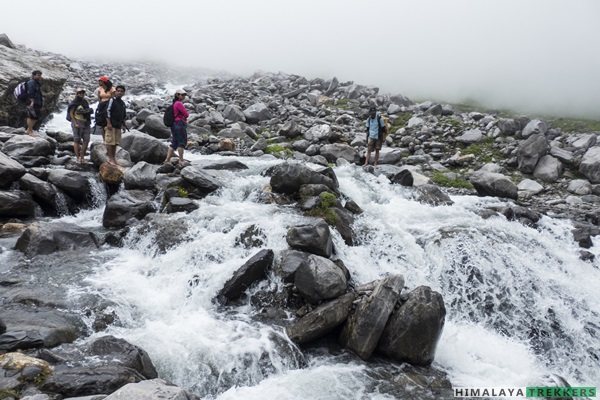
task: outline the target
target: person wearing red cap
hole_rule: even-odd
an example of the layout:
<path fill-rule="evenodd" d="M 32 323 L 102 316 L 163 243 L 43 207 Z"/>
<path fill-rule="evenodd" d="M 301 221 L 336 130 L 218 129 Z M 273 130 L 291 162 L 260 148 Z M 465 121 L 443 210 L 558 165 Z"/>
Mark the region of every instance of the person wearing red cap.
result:
<path fill-rule="evenodd" d="M 112 83 L 107 76 L 101 76 L 98 80 L 99 86 L 96 91 L 98 99 L 98 105 L 96 109 L 96 126 L 101 127 L 102 131 L 102 136 L 104 139 L 104 127 L 106 126 L 105 117 L 99 118 L 100 115 L 105 115 L 109 100 L 114 96 L 115 90 Z"/>

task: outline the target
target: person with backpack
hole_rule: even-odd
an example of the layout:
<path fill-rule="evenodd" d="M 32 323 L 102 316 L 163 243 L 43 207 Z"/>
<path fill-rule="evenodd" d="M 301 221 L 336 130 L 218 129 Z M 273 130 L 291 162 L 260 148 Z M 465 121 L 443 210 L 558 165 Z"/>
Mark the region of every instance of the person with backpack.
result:
<path fill-rule="evenodd" d="M 26 83 L 27 93 L 26 105 L 27 123 L 27 128 L 26 133 L 31 136 L 37 136 L 33 130 L 41 116 L 41 109 L 43 105 L 42 86 L 42 73 L 39 69 L 32 72 L 32 78 Z"/>
<path fill-rule="evenodd" d="M 100 127 L 102 136 L 104 139 L 104 129 L 106 126 L 106 109 L 108 105 L 109 100 L 113 98 L 116 90 L 113 86 L 113 84 L 107 76 L 103 75 L 98 80 L 99 86 L 96 90 L 98 101 L 98 106 L 96 107 L 95 122 L 95 127 Z"/>
<path fill-rule="evenodd" d="M 382 118 L 377 113 L 377 109 L 375 106 L 371 106 L 369 110 L 369 118 L 365 121 L 366 129 L 367 153 L 364 166 L 368 166 L 372 151 L 375 150 L 374 168 L 375 166 L 376 168 L 379 160 L 379 151 L 381 150 L 383 141 L 383 132 L 386 128 L 386 125 Z"/>
<path fill-rule="evenodd" d="M 185 161 L 183 157 L 185 148 L 187 144 L 187 119 L 190 115 L 183 104 L 183 101 L 188 94 L 182 89 L 178 89 L 175 93 L 172 106 L 174 121 L 171 127 L 171 143 L 168 149 L 166 158 L 164 163 L 169 163 L 174 151 L 177 150 L 179 158 L 178 164 L 182 166 Z"/>
<path fill-rule="evenodd" d="M 126 106 L 122 98 L 125 92 L 125 87 L 122 85 L 117 85 L 115 92 L 115 96 L 108 101 L 106 121 L 106 127 L 104 131 L 104 142 L 107 152 L 109 164 L 118 165 L 116 159 L 116 147 L 121 143 L 121 133 L 126 130 L 125 119 L 126 121 Z"/>
<path fill-rule="evenodd" d="M 67 120 L 71 122 L 71 126 L 73 131 L 74 143 L 74 151 L 77 158 L 76 163 L 85 163 L 85 156 L 90 139 L 91 129 L 91 114 L 92 110 L 89 105 L 89 103 L 85 98 L 86 91 L 83 87 L 76 89 L 76 98 L 68 105 L 67 114 Z"/>

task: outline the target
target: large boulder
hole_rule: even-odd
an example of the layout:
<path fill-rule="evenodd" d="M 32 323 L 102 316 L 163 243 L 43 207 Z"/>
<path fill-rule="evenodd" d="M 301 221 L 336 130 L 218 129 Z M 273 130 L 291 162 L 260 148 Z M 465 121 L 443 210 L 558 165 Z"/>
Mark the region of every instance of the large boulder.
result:
<path fill-rule="evenodd" d="M 369 296 L 364 296 L 357 305 L 356 309 L 350 316 L 346 322 L 340 338 L 342 345 L 354 351 L 363 359 L 369 359 L 375 349 L 389 318 L 393 311 L 396 304 L 400 298 L 400 294 L 404 286 L 404 279 L 402 275 L 394 275 L 385 278 L 376 283 L 375 288 Z"/>
<path fill-rule="evenodd" d="M 252 105 L 245 109 L 243 112 L 247 122 L 250 124 L 256 124 L 261 121 L 268 120 L 272 118 L 272 114 L 267 106 L 263 103 L 258 102 Z"/>
<path fill-rule="evenodd" d="M 321 147 L 320 152 L 321 155 L 326 158 L 329 163 L 335 163 L 338 158 L 344 159 L 352 163 L 355 161 L 355 157 L 357 157 L 356 149 L 353 147 L 346 144 L 341 144 L 338 143 L 334 144 L 328 144 Z"/>
<path fill-rule="evenodd" d="M 104 398 L 104 400 L 121 400 L 125 399 L 130 400 L 146 400 L 150 399 L 173 400 L 196 400 L 197 397 L 182 389 L 162 379 L 158 379 L 147 380 L 136 383 L 130 383 L 122 387 L 113 393 Z"/>
<path fill-rule="evenodd" d="M 600 147 L 593 147 L 587 150 L 582 159 L 579 167 L 579 171 L 586 176 L 591 183 L 600 183 Z"/>
<path fill-rule="evenodd" d="M 235 300 L 248 288 L 254 283 L 266 277 L 267 272 L 272 266 L 274 255 L 273 251 L 269 249 L 263 249 L 253 256 L 236 271 L 232 277 L 225 284 L 220 294 L 229 300 Z"/>
<path fill-rule="evenodd" d="M 517 155 L 518 169 L 525 173 L 532 173 L 540 158 L 547 154 L 549 150 L 549 146 L 547 138 L 543 135 L 539 134 L 534 134 L 520 144 L 517 150 Z"/>
<path fill-rule="evenodd" d="M 317 223 L 297 226 L 290 228 L 286 236 L 287 243 L 294 249 L 329 258 L 331 256 L 333 249 L 333 244 L 330 231 L 329 226 L 324 220 L 319 220 Z"/>
<path fill-rule="evenodd" d="M 346 321 L 352 307 L 352 303 L 356 298 L 356 293 L 352 292 L 343 295 L 338 298 L 323 304 L 301 318 L 290 326 L 286 328 L 286 333 L 291 340 L 298 344 L 306 343 L 317 339 L 329 333 Z"/>
<path fill-rule="evenodd" d="M 0 217 L 8 217 L 12 218 L 19 217 L 27 217 L 34 216 L 35 212 L 35 203 L 29 193 L 21 191 L 0 191 Z"/>
<path fill-rule="evenodd" d="M 216 178 L 214 174 L 196 166 L 189 166 L 182 169 L 180 173 L 184 180 L 195 189 L 195 194 L 200 198 L 204 197 L 220 188 L 221 184 Z"/>
<path fill-rule="evenodd" d="M 5 189 L 9 188 L 12 183 L 22 177 L 26 173 L 26 169 L 20 164 L 9 157 L 5 153 L 0 152 L 0 189 Z"/>
<path fill-rule="evenodd" d="M 72 250 L 76 250 L 86 248 L 96 248 L 96 244 L 89 231 L 77 225 L 73 224 L 58 222 L 35 222 L 27 227 L 27 228 L 16 242 L 15 249 L 21 251 L 29 257 L 39 255 L 50 254 L 57 251 Z"/>
<path fill-rule="evenodd" d="M 121 142 L 121 146 L 128 152 L 132 162 L 136 163 L 142 161 L 153 164 L 160 164 L 165 160 L 168 148 L 168 146 L 162 141 L 148 134 L 137 131 L 132 131 L 123 136 Z"/>
<path fill-rule="evenodd" d="M 286 162 L 275 166 L 271 171 L 271 175 L 270 184 L 274 192 L 290 194 L 297 193 L 302 185 L 309 184 L 323 184 L 329 187 L 332 191 L 337 192 L 338 188 L 338 181 L 332 177 L 326 175 L 313 170 L 301 163 L 290 163 Z"/>
<path fill-rule="evenodd" d="M 544 182 L 555 183 L 561 174 L 563 170 L 563 166 L 561 162 L 556 158 L 550 155 L 545 155 L 539 160 L 533 173 L 534 177 Z"/>
<path fill-rule="evenodd" d="M 6 125 L 14 127 L 25 126 L 25 112 L 24 105 L 16 101 L 13 96 L 13 91 L 17 84 L 31 78 L 31 74 L 34 69 L 42 70 L 42 93 L 44 101 L 39 122 L 44 122 L 51 113 L 55 111 L 62 91 L 67 78 L 67 73 L 62 63 L 58 59 L 31 55 L 32 53 L 4 46 L 0 46 L 0 126 Z"/>
<path fill-rule="evenodd" d="M 238 122 L 245 122 L 246 120 L 246 116 L 245 118 L 244 111 L 239 106 L 235 105 L 227 105 L 224 110 L 222 115 L 226 119 L 233 123 Z"/>
<path fill-rule="evenodd" d="M 93 341 L 89 346 L 88 354 L 108 360 L 110 364 L 119 364 L 133 369 L 139 372 L 147 379 L 153 379 L 159 376 L 147 352 L 141 348 L 128 342 L 123 339 L 112 336 L 103 336 Z"/>
<path fill-rule="evenodd" d="M 27 173 L 19 179 L 19 187 L 30 192 L 33 196 L 35 200 L 42 208 L 46 212 L 50 212 L 51 214 L 64 215 L 71 211 L 69 207 L 73 201 L 53 184 L 42 180 L 29 173 Z"/>
<path fill-rule="evenodd" d="M 509 178 L 502 174 L 483 171 L 476 171 L 470 175 L 469 180 L 476 190 L 479 196 L 490 196 L 503 198 L 518 199 L 518 188 Z"/>
<path fill-rule="evenodd" d="M 335 298 L 340 296 L 346 291 L 347 283 L 347 279 L 343 270 L 332 261 L 326 258 L 311 254 L 295 273 L 295 278 L 294 283 L 298 291 L 305 300 L 311 303 L 317 303 L 321 301 Z"/>
<path fill-rule="evenodd" d="M 45 137 L 39 136 L 34 137 L 27 135 L 14 135 L 2 145 L 2 152 L 15 159 L 19 159 L 25 157 L 48 157 L 54 155 L 55 149 L 55 142 L 50 138 L 46 139 Z"/>
<path fill-rule="evenodd" d="M 170 138 L 171 134 L 171 130 L 164 125 L 162 115 L 157 114 L 153 114 L 146 117 L 144 128 L 146 133 L 151 136 L 155 138 L 162 139 L 166 139 Z"/>
<path fill-rule="evenodd" d="M 124 185 L 126 190 L 141 189 L 147 189 L 152 190 L 155 186 L 155 182 L 159 166 L 157 165 L 150 164 L 144 161 L 140 161 L 131 168 L 126 170 L 123 176 Z"/>
<path fill-rule="evenodd" d="M 523 129 L 521 136 L 526 139 L 535 134 L 538 134 L 544 136 L 548 129 L 546 123 L 538 119 L 534 119 L 529 122 Z"/>
<path fill-rule="evenodd" d="M 138 190 L 122 190 L 110 197 L 106 205 L 103 216 L 103 226 L 107 228 L 122 228 L 127 225 L 127 221 L 131 218 L 135 218 L 139 220 L 143 218 L 148 214 L 157 210 L 154 201 L 154 195 L 150 192 Z"/>
<path fill-rule="evenodd" d="M 93 178 L 89 175 L 78 171 L 73 171 L 61 169 L 53 169 L 48 175 L 48 181 L 66 193 L 71 197 L 79 201 L 83 201 L 91 197 L 91 186 L 88 179 Z"/>
<path fill-rule="evenodd" d="M 376 349 L 387 356 L 399 361 L 404 361 L 416 366 L 428 366 L 433 362 L 437 345 L 443 330 L 446 312 L 442 296 L 427 286 L 420 286 L 409 293 L 408 300 L 397 310 L 391 316 L 382 334 Z"/>

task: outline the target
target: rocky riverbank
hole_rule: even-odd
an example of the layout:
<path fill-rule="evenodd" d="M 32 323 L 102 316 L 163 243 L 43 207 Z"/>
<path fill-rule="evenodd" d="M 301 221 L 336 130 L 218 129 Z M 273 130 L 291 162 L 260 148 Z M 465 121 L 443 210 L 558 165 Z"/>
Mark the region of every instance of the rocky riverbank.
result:
<path fill-rule="evenodd" d="M 276 168 L 262 172 L 271 178 L 259 201 L 295 207 L 308 216 L 326 221 L 291 228 L 286 239 L 291 248 L 275 257 L 271 250 L 261 250 L 239 270 L 216 298 L 224 307 L 237 301 L 248 287 L 264 278 L 271 269 L 288 285 L 285 294 L 265 293 L 256 300 L 265 310 L 265 320 L 285 326 L 288 336 L 299 345 L 336 333 L 340 344 L 367 360 L 376 351 L 390 359 L 424 367 L 431 363 L 444 322 L 445 310 L 441 296 L 425 286 L 404 292 L 404 278 L 398 274 L 375 282 L 352 282 L 342 260 L 333 261 L 329 229 L 336 229 L 349 247 L 356 241 L 352 226 L 354 216 L 361 213 L 360 205 L 338 190 L 332 165 L 363 164 L 365 159 L 364 121 L 372 104 L 388 117 L 391 128 L 377 168 L 368 167 L 363 172 L 386 176 L 391 182 L 413 188 L 415 199 L 433 205 L 452 205 L 452 193 L 508 198 L 510 206 L 483 210 L 482 217 L 501 216 L 534 226 L 543 215 L 572 219 L 583 259 L 593 259 L 592 238 L 598 234 L 600 194 L 600 147 L 596 146 L 598 132 L 563 132 L 540 119 L 500 117 L 494 113 L 458 112 L 452 106 L 428 101 L 416 104 L 404 96 L 379 93 L 378 88 L 330 79 L 308 79 L 297 75 L 261 73 L 248 78 L 173 75 L 166 68 L 144 65 L 100 65 L 0 43 L 0 143 L 0 214 L 4 235 L 18 238 L 14 247 L 30 258 L 48 257 L 62 251 L 103 246 L 121 246 L 131 227 L 156 231 L 158 250 L 165 250 L 185 236 L 180 225 L 164 216 L 196 210 L 198 201 L 223 187 L 218 171 L 247 168 L 242 162 L 211 162 L 188 165 L 164 164 L 169 130 L 162 123 L 162 114 L 170 99 L 151 96 L 173 79 L 187 82 L 186 106 L 190 111 L 188 152 L 286 159 Z M 110 336 L 85 345 L 69 345 L 77 339 L 100 331 L 113 322 L 105 304 L 87 312 L 59 298 L 60 287 L 49 294 L 26 288 L 26 274 L 16 273 L 0 282 L 5 289 L 0 336 L 1 383 L 16 396 L 44 393 L 50 398 L 114 393 L 126 383 L 158 378 L 145 351 Z M 33 67 L 44 70 L 45 117 L 68 102 L 75 87 L 84 86 L 92 93 L 97 77 L 104 74 L 128 89 L 128 128 L 116 156 L 122 168 L 109 167 L 104 146 L 96 145 L 90 149 L 91 165 L 76 164 L 71 133 L 47 130 L 36 137 L 25 136 L 19 117 L 21 112 L 11 99 L 13 86 L 28 77 Z M 92 232 L 81 227 L 38 221 L 98 206 L 98 198 L 106 201 L 102 228 Z M 445 397 L 450 384 L 440 371 L 415 367 L 425 381 L 421 389 Z M 252 247 L 261 247 L 260 232 L 250 231 L 240 239 Z M 429 331 L 428 338 L 417 347 L 406 344 L 416 342 L 415 329 Z M 151 390 L 173 389 L 172 399 L 180 393 L 165 382 L 153 381 Z M 14 361 L 16 350 L 26 351 L 31 360 Z M 80 312 L 93 314 L 93 326 L 85 325 Z M 291 311 L 297 319 L 289 325 L 281 315 Z M 81 367 L 90 357 L 107 361 Z M 307 161 L 321 167 L 315 170 L 305 167 Z M 183 390 L 180 398 L 194 398 Z"/>

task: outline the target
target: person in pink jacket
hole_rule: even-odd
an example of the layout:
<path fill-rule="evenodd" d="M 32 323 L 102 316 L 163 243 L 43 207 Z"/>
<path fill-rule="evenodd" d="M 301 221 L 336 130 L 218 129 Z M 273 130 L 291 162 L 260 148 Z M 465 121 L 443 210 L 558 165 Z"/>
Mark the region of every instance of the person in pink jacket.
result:
<path fill-rule="evenodd" d="M 188 94 L 182 89 L 178 89 L 175 93 L 173 103 L 174 122 L 171 128 L 171 143 L 169 147 L 165 161 L 165 163 L 169 163 L 174 151 L 177 150 L 179 158 L 179 165 L 183 165 L 185 161 L 183 157 L 184 151 L 187 144 L 187 120 L 189 114 L 182 102 Z"/>

